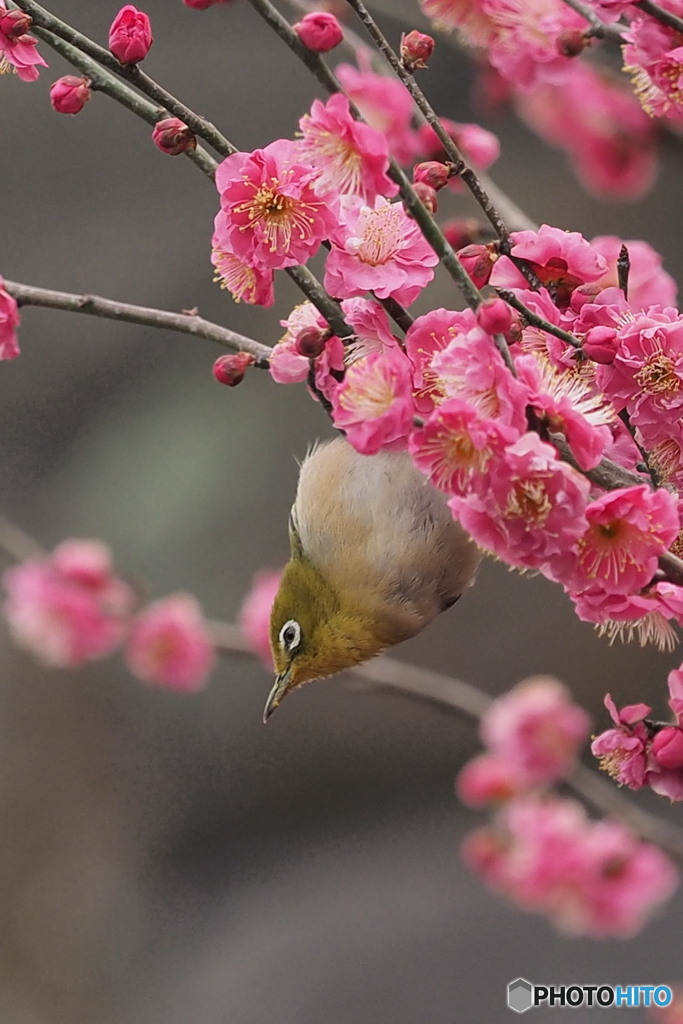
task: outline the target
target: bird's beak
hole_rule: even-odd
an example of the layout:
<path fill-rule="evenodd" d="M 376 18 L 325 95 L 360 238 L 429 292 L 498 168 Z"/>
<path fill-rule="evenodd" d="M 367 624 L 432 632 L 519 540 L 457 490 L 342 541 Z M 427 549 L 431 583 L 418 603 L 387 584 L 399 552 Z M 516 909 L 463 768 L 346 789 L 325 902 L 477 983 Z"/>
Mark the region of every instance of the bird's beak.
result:
<path fill-rule="evenodd" d="M 263 723 L 265 724 L 270 716 L 282 702 L 288 690 L 291 676 L 291 665 L 284 672 L 277 675 L 273 686 L 268 696 L 263 713 Z"/>

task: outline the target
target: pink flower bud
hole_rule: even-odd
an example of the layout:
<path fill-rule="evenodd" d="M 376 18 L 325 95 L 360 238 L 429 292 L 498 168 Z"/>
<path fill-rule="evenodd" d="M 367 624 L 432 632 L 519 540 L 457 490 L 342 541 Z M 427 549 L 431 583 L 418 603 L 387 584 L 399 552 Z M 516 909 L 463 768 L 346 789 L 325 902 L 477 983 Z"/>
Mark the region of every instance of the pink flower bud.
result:
<path fill-rule="evenodd" d="M 603 364 L 612 364 L 619 348 L 619 340 L 615 329 L 607 326 L 597 326 L 590 329 L 585 336 L 582 347 L 586 356 L 595 362 Z"/>
<path fill-rule="evenodd" d="M 457 255 L 466 271 L 472 280 L 476 287 L 482 287 L 488 283 L 497 255 L 493 244 L 487 245 L 469 245 L 458 251 Z"/>
<path fill-rule="evenodd" d="M 188 126 L 178 118 L 166 118 L 158 121 L 153 130 L 152 139 L 155 145 L 165 154 L 175 156 L 196 148 L 196 137 Z"/>
<path fill-rule="evenodd" d="M 683 770 L 683 732 L 680 728 L 672 726 L 660 730 L 654 737 L 650 750 L 651 754 L 662 768 L 673 770 Z"/>
<path fill-rule="evenodd" d="M 145 58 L 153 42 L 150 20 L 148 16 L 132 5 L 125 5 L 118 13 L 111 26 L 109 34 L 109 49 L 121 64 L 128 65 L 135 64 Z"/>
<path fill-rule="evenodd" d="M 295 342 L 295 349 L 298 354 L 309 359 L 315 359 L 321 355 L 330 336 L 329 331 L 316 326 L 310 326 L 304 328 L 297 334 Z"/>
<path fill-rule="evenodd" d="M 416 165 L 413 170 L 413 179 L 414 183 L 425 183 L 433 189 L 437 191 L 445 185 L 451 176 L 451 168 L 446 164 L 436 161 L 427 161 Z"/>
<path fill-rule="evenodd" d="M 232 387 L 237 386 L 244 378 L 248 367 L 253 364 L 255 360 L 253 356 L 245 351 L 220 356 L 215 362 L 212 369 L 213 376 L 220 383 Z"/>
<path fill-rule="evenodd" d="M 477 321 L 482 329 L 490 334 L 506 334 L 510 329 L 513 320 L 511 308 L 504 300 L 498 297 L 490 297 L 483 302 L 476 312 Z"/>
<path fill-rule="evenodd" d="M 596 295 L 603 289 L 592 283 L 587 283 L 575 288 L 571 295 L 570 305 L 573 312 L 579 313 L 582 307 L 587 303 L 594 303 Z"/>
<path fill-rule="evenodd" d="M 453 249 L 457 250 L 474 243 L 481 237 L 482 232 L 480 223 L 474 218 L 454 218 L 442 224 L 442 232 Z"/>
<path fill-rule="evenodd" d="M 418 181 L 413 184 L 413 188 L 418 197 L 430 213 L 435 213 L 438 205 L 437 194 L 434 188 L 425 182 Z M 406 210 L 407 216 L 411 216 L 410 211 Z"/>
<path fill-rule="evenodd" d="M 343 36 L 342 28 L 334 15 L 327 12 L 322 11 L 308 13 L 293 27 L 303 44 L 309 49 L 315 52 L 324 53 L 330 51 L 342 42 Z"/>
<path fill-rule="evenodd" d="M 54 82 L 50 89 L 50 101 L 53 108 L 56 112 L 64 114 L 76 114 L 82 109 L 91 96 L 90 84 L 87 78 L 68 75 L 61 78 Z"/>
<path fill-rule="evenodd" d="M 0 11 L 0 34 L 10 41 L 14 42 L 27 33 L 32 23 L 32 18 L 24 12 L 20 10 Z"/>
<path fill-rule="evenodd" d="M 427 62 L 433 53 L 435 45 L 433 37 L 415 30 L 402 34 L 400 48 L 401 60 L 406 70 L 410 71 L 427 68 Z"/>
<path fill-rule="evenodd" d="M 581 54 L 585 48 L 589 45 L 590 39 L 586 37 L 585 31 L 577 27 L 572 28 L 566 28 L 560 32 L 556 39 L 556 46 L 559 54 L 566 57 L 575 57 Z"/>

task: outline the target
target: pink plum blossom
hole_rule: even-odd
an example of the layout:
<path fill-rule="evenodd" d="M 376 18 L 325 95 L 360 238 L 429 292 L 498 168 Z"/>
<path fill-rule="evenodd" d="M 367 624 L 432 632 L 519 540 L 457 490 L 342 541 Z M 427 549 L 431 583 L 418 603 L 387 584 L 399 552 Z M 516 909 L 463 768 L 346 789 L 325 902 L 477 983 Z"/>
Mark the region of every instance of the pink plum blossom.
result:
<path fill-rule="evenodd" d="M 529 261 L 537 277 L 549 290 L 560 309 L 566 308 L 569 304 L 571 293 L 577 286 L 599 280 L 608 269 L 606 260 L 580 233 L 566 231 L 544 224 L 539 228 L 538 232 L 527 230 L 512 233 L 513 246 L 510 255 Z M 491 276 L 491 283 L 497 287 L 527 287 L 527 282 L 508 257 L 502 256 L 496 263 Z"/>
<path fill-rule="evenodd" d="M 484 475 L 494 454 L 500 455 L 508 444 L 512 443 L 518 435 L 512 428 L 494 419 L 486 418 L 471 404 L 461 399 L 451 397 L 435 408 L 422 427 L 413 431 L 409 440 L 409 449 L 416 465 L 430 480 L 433 485 L 449 494 L 466 495 L 475 477 Z"/>
<path fill-rule="evenodd" d="M 214 644 L 197 600 L 189 594 L 177 593 L 147 606 L 133 621 L 124 652 L 129 670 L 139 679 L 152 685 L 178 692 L 194 692 L 204 687 L 215 660 Z"/>
<path fill-rule="evenodd" d="M 376 198 L 373 206 L 366 205 L 358 197 L 346 196 L 340 199 L 339 225 L 331 234 L 332 249 L 327 258 L 324 283 L 327 290 L 336 298 L 346 298 L 371 290 L 380 298 L 392 297 L 409 306 L 433 277 L 438 257 L 424 237 L 417 224 L 407 216 L 402 203 L 391 203 L 381 196 Z"/>
<path fill-rule="evenodd" d="M 600 763 L 600 767 L 619 783 L 633 789 L 641 788 L 646 785 L 647 749 L 651 734 L 649 727 L 644 722 L 652 710 L 648 705 L 642 704 L 629 705 L 618 711 L 611 695 L 607 694 L 604 701 L 615 726 L 597 736 L 592 742 L 591 750 Z"/>
<path fill-rule="evenodd" d="M 507 693 L 495 699 L 481 720 L 480 735 L 486 747 L 508 765 L 511 775 L 528 787 L 565 778 L 575 766 L 581 745 L 588 735 L 591 721 L 585 711 L 572 702 L 569 692 L 557 679 L 545 676 L 536 676 L 523 681 Z"/>
<path fill-rule="evenodd" d="M 681 438 L 680 422 L 683 411 L 683 318 L 676 309 L 655 307 L 627 318 L 619 330 L 619 347 L 613 363 L 598 368 L 598 383 L 618 411 L 626 407 L 633 425 L 639 428 L 648 448 L 666 437 Z"/>
<path fill-rule="evenodd" d="M 588 526 L 578 543 L 578 558 L 572 587 L 580 588 L 576 581 L 581 580 L 584 587 L 599 585 L 609 592 L 624 594 L 636 593 L 650 582 L 657 568 L 659 555 L 663 554 L 679 533 L 680 525 L 676 499 L 665 489 L 651 490 L 645 485 L 613 490 L 592 501 L 585 510 Z"/>
<path fill-rule="evenodd" d="M 456 777 L 456 794 L 463 803 L 471 807 L 482 807 L 488 804 L 504 802 L 520 794 L 519 781 L 504 758 L 494 753 L 487 752 L 467 761 Z"/>
<path fill-rule="evenodd" d="M 465 529 L 482 548 L 493 552 L 510 565 L 529 568 L 542 568 L 548 563 L 555 565 L 562 564 L 569 556 L 586 526 L 585 510 L 590 484 L 577 471 L 558 459 L 554 448 L 532 433 L 527 433 L 507 449 L 503 455 L 489 463 L 486 485 L 464 497 L 454 496 L 448 501 L 454 515 Z"/>
<path fill-rule="evenodd" d="M 309 114 L 304 115 L 299 123 L 302 138 L 299 144 L 300 159 L 314 168 L 317 176 L 313 188 L 323 194 L 330 192 L 357 195 L 367 202 L 372 202 L 379 195 L 394 196 L 398 187 L 388 176 L 389 152 L 386 138 L 381 132 L 351 116 L 348 98 L 340 92 L 330 97 L 327 103 L 315 99 Z"/>
<path fill-rule="evenodd" d="M 591 821 L 579 802 L 556 798 L 544 800 L 528 797 L 513 800 L 505 805 L 492 826 L 478 830 L 467 839 L 463 849 L 464 858 L 493 888 L 514 901 L 521 909 L 545 915 L 562 932 L 599 938 L 610 936 L 628 938 L 640 931 L 653 910 L 672 895 L 678 883 L 678 874 L 672 862 L 655 845 L 639 842 L 623 825 L 610 821 Z"/>
<path fill-rule="evenodd" d="M 31 17 L 19 10 L 8 10 L 3 0 L 0 0 L 0 74 L 13 69 L 22 81 L 35 81 L 39 76 L 38 66 L 48 67 L 47 63 L 37 51 L 37 40 L 28 34 L 32 21 Z"/>
<path fill-rule="evenodd" d="M 225 217 L 220 211 L 215 219 L 212 246 L 211 260 L 216 272 L 214 279 L 223 288 L 228 290 L 236 302 L 243 301 L 247 303 L 267 307 L 274 303 L 274 273 L 272 269 L 261 265 L 255 260 L 248 264 L 240 259 L 232 252 L 230 238 Z"/>
<path fill-rule="evenodd" d="M 540 82 L 561 84 L 572 74 L 572 58 L 561 55 L 557 43 L 558 37 L 564 32 L 589 28 L 586 20 L 559 0 L 481 0 L 481 6 L 492 22 L 496 31 L 488 46 L 488 58 L 491 64 L 503 77 L 521 90 L 531 89 Z"/>
<path fill-rule="evenodd" d="M 353 362 L 347 369 L 343 380 L 330 394 L 335 426 L 344 430 L 349 443 L 362 454 L 374 454 L 382 448 L 405 448 L 407 436 L 411 429 L 415 410 L 412 395 L 410 365 L 403 352 L 396 347 L 382 352 L 374 352 Z"/>
<path fill-rule="evenodd" d="M 419 5 L 425 16 L 431 20 L 435 27 L 445 31 L 457 30 L 465 42 L 472 46 L 484 48 L 488 47 L 495 35 L 496 28 L 491 18 L 486 11 L 483 0 L 419 0 Z"/>
<path fill-rule="evenodd" d="M 273 671 L 273 662 L 270 644 L 270 615 L 273 603 L 279 587 L 283 570 L 261 570 L 254 576 L 250 590 L 245 596 L 237 616 L 237 623 L 242 634 L 249 647 L 255 652 L 269 671 Z"/>
<path fill-rule="evenodd" d="M 13 296 L 5 289 L 2 277 L 0 277 L 0 360 L 15 358 L 20 353 L 17 334 L 17 329 L 20 322 L 17 303 Z"/>
<path fill-rule="evenodd" d="M 528 403 L 551 432 L 564 434 L 578 464 L 582 469 L 592 469 L 599 463 L 611 441 L 610 421 L 614 419 L 614 413 L 603 395 L 590 388 L 579 375 L 555 370 L 550 363 L 533 355 L 517 356 L 515 363 L 519 379 L 525 383 L 529 390 Z"/>
<path fill-rule="evenodd" d="M 4 613 L 15 640 L 49 666 L 68 667 L 79 665 L 88 660 L 104 657 L 113 651 L 123 639 L 128 619 L 135 602 L 133 591 L 113 574 L 110 551 L 107 546 L 98 541 L 69 540 L 62 543 L 48 557 L 29 560 L 8 570 L 2 578 L 7 595 Z"/>
<path fill-rule="evenodd" d="M 329 236 L 336 222 L 335 205 L 328 197 L 319 196 L 313 189 L 314 170 L 301 161 L 296 143 L 281 139 L 251 153 L 240 152 L 227 157 L 217 168 L 216 183 L 221 199 L 221 209 L 216 220 L 216 234 L 222 238 L 221 248 L 232 253 L 245 263 L 264 269 L 278 269 L 305 263 L 318 249 L 323 239 Z"/>
<path fill-rule="evenodd" d="M 444 391 L 432 366 L 432 361 L 435 354 L 445 348 L 452 339 L 477 327 L 477 321 L 471 310 L 455 311 L 437 308 L 415 319 L 413 323 L 408 329 L 405 339 L 405 349 L 413 368 L 413 380 L 417 408 L 422 412 L 430 412 L 433 406 L 444 398 Z"/>
<path fill-rule="evenodd" d="M 347 96 L 356 106 L 367 123 L 385 137 L 390 152 L 401 163 L 410 163 L 416 152 L 415 134 L 412 129 L 413 101 L 405 86 L 397 80 L 376 73 L 368 69 L 360 70 L 347 63 L 336 66 L 335 72 Z"/>
<path fill-rule="evenodd" d="M 516 94 L 514 101 L 516 110 L 525 122 L 547 143 L 564 150 L 578 177 L 588 191 L 608 201 L 635 200 L 646 194 L 652 186 L 657 175 L 656 127 L 643 111 L 628 86 L 615 76 L 583 61 L 573 61 L 567 80 L 561 85 L 541 83 L 532 92 Z"/>
<path fill-rule="evenodd" d="M 446 347 L 434 353 L 430 368 L 437 389 L 444 398 L 460 398 L 469 402 L 477 408 L 482 416 L 493 418 L 511 427 L 519 434 L 527 428 L 526 408 L 529 398 L 529 391 L 525 383 L 512 375 L 506 365 L 492 338 L 477 325 L 469 331 L 458 333 L 452 338 Z"/>
<path fill-rule="evenodd" d="M 288 318 L 280 322 L 286 329 L 285 333 L 272 350 L 269 362 L 270 374 L 277 383 L 298 383 L 307 381 L 310 369 L 310 360 L 301 354 L 298 347 L 298 336 L 308 328 L 325 329 L 325 322 L 315 306 L 307 301 L 296 306 Z M 316 384 L 324 392 L 331 373 L 342 371 L 344 366 L 344 348 L 340 339 L 332 337 L 315 363 Z"/>
<path fill-rule="evenodd" d="M 678 121 L 683 117 L 683 101 L 681 91 L 681 82 L 683 75 L 683 48 L 680 44 L 680 35 L 659 20 L 645 14 L 635 13 L 624 35 L 627 41 L 623 49 L 624 70 L 631 74 L 635 93 L 644 109 L 650 116 L 669 117 Z M 673 3 L 673 12 L 681 16 L 683 9 L 679 3 Z"/>

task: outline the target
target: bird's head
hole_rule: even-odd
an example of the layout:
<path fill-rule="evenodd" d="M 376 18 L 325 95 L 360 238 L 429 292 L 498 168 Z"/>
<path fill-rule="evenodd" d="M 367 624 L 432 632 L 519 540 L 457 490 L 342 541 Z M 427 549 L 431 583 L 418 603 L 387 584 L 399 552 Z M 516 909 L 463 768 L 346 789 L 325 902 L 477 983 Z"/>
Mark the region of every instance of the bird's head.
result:
<path fill-rule="evenodd" d="M 372 657 L 386 647 L 390 641 L 382 636 L 376 619 L 360 596 L 334 588 L 304 556 L 293 557 L 286 567 L 271 611 L 270 640 L 274 664 L 277 675 L 264 709 L 264 723 L 290 691 L 307 682 L 332 675 Z"/>

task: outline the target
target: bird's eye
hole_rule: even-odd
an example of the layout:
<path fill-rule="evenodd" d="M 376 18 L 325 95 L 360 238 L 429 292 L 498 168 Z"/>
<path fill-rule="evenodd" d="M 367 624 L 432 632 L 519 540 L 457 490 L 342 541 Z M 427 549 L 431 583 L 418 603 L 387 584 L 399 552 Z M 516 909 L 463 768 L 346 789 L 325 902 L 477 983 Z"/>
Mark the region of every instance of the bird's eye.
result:
<path fill-rule="evenodd" d="M 291 651 L 298 647 L 301 637 L 301 630 L 298 622 L 294 620 L 288 620 L 283 626 L 279 634 L 280 643 L 286 650 Z"/>

